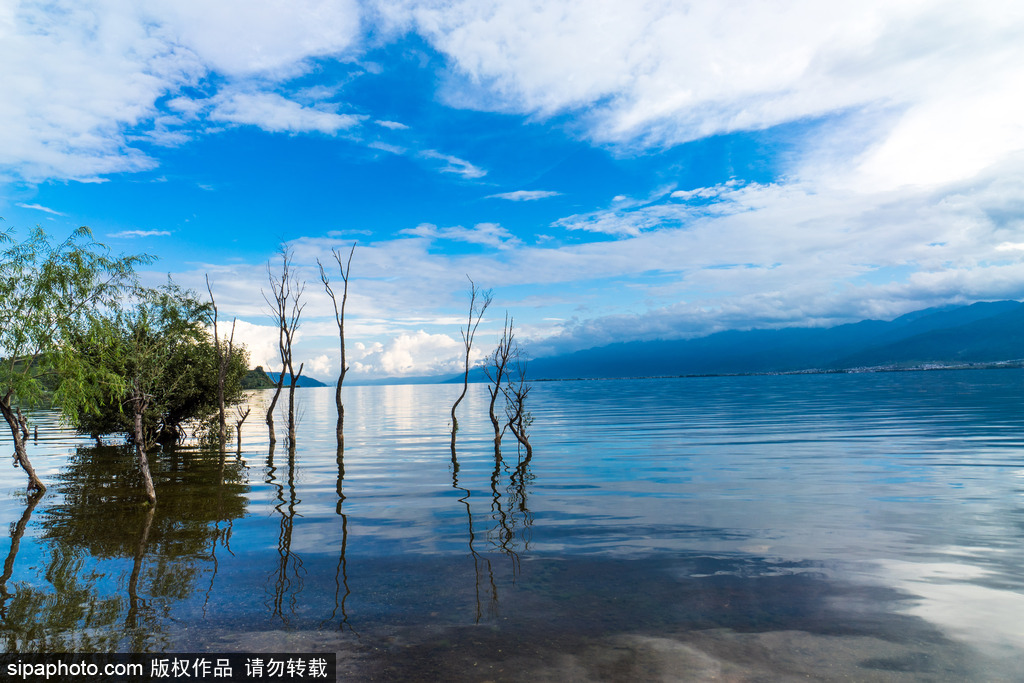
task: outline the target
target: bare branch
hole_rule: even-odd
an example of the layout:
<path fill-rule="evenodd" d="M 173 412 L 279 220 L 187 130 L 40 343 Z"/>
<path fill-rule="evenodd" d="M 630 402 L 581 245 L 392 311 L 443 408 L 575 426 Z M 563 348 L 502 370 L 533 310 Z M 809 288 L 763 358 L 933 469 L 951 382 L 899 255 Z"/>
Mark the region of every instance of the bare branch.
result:
<path fill-rule="evenodd" d="M 343 263 L 341 252 L 335 248 L 331 250 L 336 261 L 344 284 L 340 308 L 334 291 L 330 285 L 330 281 L 321 262 L 317 259 L 320 272 L 321 280 L 332 301 L 339 333 L 340 353 L 340 371 L 336 386 L 335 398 L 338 414 L 336 433 L 339 445 L 343 443 L 344 409 L 341 393 L 344 380 L 348 370 L 346 354 L 344 323 L 351 263 L 356 243 L 354 242 L 348 256 L 347 262 Z"/>
<path fill-rule="evenodd" d="M 456 437 L 458 429 L 458 423 L 456 415 L 456 410 L 468 391 L 468 379 L 470 367 L 470 355 L 476 332 L 484 313 L 493 300 L 492 290 L 481 291 L 467 273 L 467 278 L 470 283 L 470 303 L 466 329 L 460 330 L 465 350 L 464 369 L 464 382 L 462 392 L 453 404 L 451 411 L 452 428 L 451 437 L 451 449 L 454 460 L 455 453 Z"/>

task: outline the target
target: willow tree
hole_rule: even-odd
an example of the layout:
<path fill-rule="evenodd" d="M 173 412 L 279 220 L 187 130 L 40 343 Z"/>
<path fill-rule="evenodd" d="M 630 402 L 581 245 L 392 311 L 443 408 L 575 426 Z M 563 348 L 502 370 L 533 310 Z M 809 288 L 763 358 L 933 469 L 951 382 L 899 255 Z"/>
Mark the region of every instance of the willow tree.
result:
<path fill-rule="evenodd" d="M 467 274 L 470 284 L 470 303 L 467 324 L 465 329 L 460 330 L 463 342 L 464 352 L 464 382 L 462 391 L 454 403 L 451 409 L 452 430 L 451 435 L 451 450 L 454 456 L 456 445 L 456 436 L 458 429 L 458 423 L 456 415 L 456 410 L 468 391 L 468 380 L 470 368 L 470 357 L 476 331 L 483 316 L 492 301 L 492 290 L 481 291 Z"/>
<path fill-rule="evenodd" d="M 348 370 L 346 359 L 344 320 L 352 258 L 356 244 L 353 243 L 347 261 L 343 264 L 341 251 L 332 248 L 332 254 L 337 262 L 343 283 L 340 309 L 338 303 L 337 296 L 330 285 L 330 281 L 321 262 L 317 259 L 322 281 L 326 291 L 331 298 L 335 313 L 335 319 L 338 327 L 340 343 L 340 373 L 336 385 L 335 397 L 338 416 L 336 426 L 336 435 L 339 445 L 343 444 L 344 438 L 344 407 L 342 399 L 342 386 Z"/>
<path fill-rule="evenodd" d="M 38 226 L 22 241 L 16 242 L 10 230 L 0 231 L 0 244 L 5 246 L 0 256 L 0 410 L 10 430 L 15 446 L 14 463 L 27 473 L 29 492 L 46 490 L 27 457 L 20 409 L 41 399 L 44 379 L 58 401 L 80 395 L 87 390 L 79 374 L 53 371 L 63 340 L 82 325 L 89 312 L 113 304 L 124 289 L 134 281 L 134 267 L 153 261 L 151 256 L 141 255 L 112 257 L 105 246 L 95 241 L 88 227 L 77 228 L 64 242 L 55 242 Z"/>
<path fill-rule="evenodd" d="M 134 445 L 147 497 L 155 505 L 156 499 L 147 453 L 158 441 L 177 442 L 183 434 L 182 424 L 190 419 L 207 417 L 216 410 L 217 357 L 205 328 L 210 305 L 170 283 L 159 289 L 136 289 L 126 305 L 92 314 L 87 329 L 65 344 L 63 368 L 68 375 L 87 378 L 81 391 L 63 398 L 61 404 L 67 418 L 82 431 L 124 431 Z M 239 384 L 247 363 L 241 354 L 241 372 L 235 371 Z"/>
<path fill-rule="evenodd" d="M 208 328 L 209 304 L 201 301 L 193 294 L 170 283 L 157 290 L 139 290 L 118 309 L 94 315 L 88 328 L 68 342 L 68 367 L 81 366 L 95 395 L 84 402 L 62 406 L 67 417 L 81 433 L 94 435 L 118 434 L 149 449 L 155 444 L 172 445 L 182 440 L 192 431 L 204 431 L 210 435 L 216 434 L 221 392 L 225 406 L 237 405 L 244 400 L 243 380 L 248 371 L 248 353 L 243 345 L 234 345 L 226 363 L 222 362 Z M 131 395 L 135 386 L 143 387 L 145 395 L 141 437 L 136 434 L 135 413 Z"/>

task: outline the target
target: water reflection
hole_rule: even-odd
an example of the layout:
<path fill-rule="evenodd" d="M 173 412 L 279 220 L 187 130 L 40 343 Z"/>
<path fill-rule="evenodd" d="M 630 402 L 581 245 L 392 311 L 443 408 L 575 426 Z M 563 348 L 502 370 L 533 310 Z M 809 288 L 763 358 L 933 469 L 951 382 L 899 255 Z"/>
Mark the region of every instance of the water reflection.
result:
<path fill-rule="evenodd" d="M 268 451 L 265 482 L 276 489 L 276 502 L 273 509 L 281 516 L 278 535 L 278 560 L 274 571 L 270 577 L 273 593 L 269 606 L 273 618 L 279 619 L 287 625 L 294 614 L 303 588 L 304 578 L 306 572 L 302 558 L 291 549 L 297 510 L 301 500 L 297 495 L 296 482 L 296 449 L 294 441 L 290 441 L 288 447 L 286 481 L 282 484 L 275 475 L 277 470 L 274 464 L 274 443 L 271 443 Z M 284 494 L 287 486 L 287 498 Z"/>
<path fill-rule="evenodd" d="M 529 468 L 532 452 L 525 456 L 517 450 L 519 457 L 514 468 L 509 468 L 502 455 L 499 444 L 494 443 L 494 465 L 489 477 L 490 491 L 490 523 L 484 531 L 489 549 L 507 558 L 510 564 L 510 584 L 514 585 L 521 570 L 521 555 L 529 549 L 528 531 L 533 522 L 527 504 L 527 482 L 533 480 Z M 465 507 L 467 546 L 473 560 L 475 605 L 474 623 L 480 623 L 484 615 L 485 604 L 487 616 L 493 620 L 499 617 L 499 586 L 502 582 L 497 578 L 492 558 L 477 549 L 477 529 L 474 525 L 471 489 L 459 482 L 460 467 L 456 447 L 451 447 L 451 466 L 452 488 L 461 494 L 457 501 Z M 503 484 L 504 476 L 508 476 L 508 485 Z"/>
<path fill-rule="evenodd" d="M 702 380 L 544 383 L 533 396 L 535 458 L 511 446 L 494 453 L 483 385 L 469 390 L 456 453 L 450 453 L 444 428 L 449 387 L 353 388 L 348 398 L 344 450 L 336 449 L 330 389 L 311 393 L 296 452 L 269 451 L 265 431 L 250 429 L 233 457 L 186 449 L 154 458 L 161 497 L 155 512 L 141 506 L 131 462 L 115 449 L 86 457 L 42 427 L 33 457 L 51 488 L 35 505 L 10 477 L 0 508 L 12 538 L 0 583 L 0 627 L 6 648 L 129 649 L 186 648 L 287 649 L 299 641 L 388 663 L 378 678 L 463 677 L 480 661 L 479 678 L 503 679 L 499 664 L 549 678 L 612 678 L 631 661 L 678 666 L 692 646 L 741 679 L 777 680 L 788 675 L 884 679 L 888 675 L 991 680 L 995 670 L 970 658 L 988 642 L 1007 663 L 1024 651 L 1018 612 L 1023 608 L 1024 388 L 1019 372 L 870 377 L 708 378 Z M 355 677 L 372 678 L 373 667 L 351 671 Z"/>
<path fill-rule="evenodd" d="M 452 488 L 463 494 L 457 499 L 465 508 L 467 520 L 468 548 L 473 559 L 475 582 L 474 587 L 476 600 L 475 611 L 475 623 L 479 623 L 482 616 L 481 583 L 483 577 L 482 566 L 486 568 L 491 590 L 487 592 L 491 613 L 496 614 L 498 599 L 497 587 L 494 581 L 493 568 L 489 559 L 481 555 L 474 546 L 476 536 L 473 524 L 472 508 L 470 504 L 471 492 L 468 488 L 460 486 L 458 478 L 460 467 L 457 456 L 456 446 L 454 438 L 450 446 L 451 454 L 451 462 Z"/>
<path fill-rule="evenodd" d="M 15 563 L 23 536 L 27 525 L 36 506 L 44 494 L 35 490 L 27 497 L 25 509 L 17 523 L 13 524 L 11 530 L 11 542 L 9 551 L 4 563 L 3 573 L 0 577 L 0 620 L 7 621 L 7 603 L 12 594 L 6 585 L 13 573 Z"/>
<path fill-rule="evenodd" d="M 349 617 L 346 607 L 346 603 L 351 593 L 348 578 L 347 553 L 348 547 L 348 517 L 343 510 L 345 498 L 344 489 L 345 468 L 344 461 L 344 441 L 339 432 L 339 441 L 336 458 L 337 470 L 336 488 L 337 502 L 334 510 L 341 520 L 341 544 L 338 562 L 335 573 L 334 609 L 324 623 L 330 623 L 336 618 L 340 609 L 341 619 L 338 627 L 340 631 L 346 628 L 354 632 L 355 630 L 349 622 Z M 342 586 L 345 592 L 342 596 Z"/>
<path fill-rule="evenodd" d="M 40 561 L 46 564 L 34 581 L 18 581 L 13 587 L 8 584 L 17 561 L 17 547 L 37 501 L 31 499 L 12 536 L 12 546 L 4 572 L 3 622 L 0 633 L 7 651 L 151 651 L 170 647 L 166 632 L 172 607 L 198 590 L 200 577 L 213 572 L 208 557 L 225 538 L 218 525 L 244 516 L 247 504 L 244 465 L 225 462 L 218 454 L 172 452 L 155 461 L 154 471 L 163 494 L 157 507 L 143 505 L 132 450 L 126 447 L 79 447 L 70 455 L 55 485 L 62 498 L 43 511 Z"/>

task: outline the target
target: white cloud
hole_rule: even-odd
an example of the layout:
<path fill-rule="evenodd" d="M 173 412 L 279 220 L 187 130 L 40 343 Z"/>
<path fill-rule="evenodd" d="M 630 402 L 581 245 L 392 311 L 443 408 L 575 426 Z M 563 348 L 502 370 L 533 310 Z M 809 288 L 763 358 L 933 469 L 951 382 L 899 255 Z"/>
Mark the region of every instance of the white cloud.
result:
<path fill-rule="evenodd" d="M 396 155 L 404 155 L 407 150 L 402 147 L 378 141 L 368 143 L 368 147 Z"/>
<path fill-rule="evenodd" d="M 210 69 L 229 76 L 245 76 L 261 73 L 292 75 L 298 65 L 311 58 L 343 53 L 358 37 L 360 14 L 358 3 L 352 0 L 223 0 L 213 3 L 196 0 L 156 0 L 146 4 L 151 19 L 157 21 L 166 40 L 181 45 L 196 54 Z"/>
<path fill-rule="evenodd" d="M 469 162 L 450 155 L 443 154 L 434 150 L 426 150 L 420 154 L 425 158 L 438 160 L 446 162 L 445 166 L 441 167 L 441 172 L 451 173 L 455 173 L 469 179 L 474 179 L 482 177 L 486 175 L 488 171 L 478 168 Z"/>
<path fill-rule="evenodd" d="M 155 100 L 171 87 L 193 80 L 202 70 L 197 60 L 156 37 L 156 29 L 142 20 L 133 3 L 114 1 L 97 5 L 74 3 L 4 3 L 0 9 L 0 73 L 4 73 L 4 95 L 0 102 L 0 165 L 31 181 L 51 177 L 89 180 L 106 173 L 152 169 L 156 162 L 130 146 L 123 131 L 153 117 Z"/>
<path fill-rule="evenodd" d="M 108 234 L 108 237 L 113 238 L 123 238 L 128 239 L 135 238 L 159 236 L 167 236 L 171 235 L 171 232 L 163 230 L 126 230 Z"/>
<path fill-rule="evenodd" d="M 409 127 L 406 125 L 399 122 L 384 120 L 379 120 L 374 122 L 380 126 L 393 130 L 407 130 Z"/>
<path fill-rule="evenodd" d="M 490 195 L 487 198 L 499 198 L 514 201 L 532 201 L 557 196 L 559 196 L 561 193 L 553 191 L 529 190 L 520 190 L 509 192 Z"/>
<path fill-rule="evenodd" d="M 234 340 L 235 345 L 244 345 L 250 353 L 250 367 L 262 367 L 268 371 L 278 371 L 281 367 L 278 345 L 278 330 L 276 326 L 254 324 L 238 319 L 235 323 Z M 221 319 L 219 325 L 222 336 L 226 338 L 230 335 L 231 321 L 226 318 L 225 311 L 221 310 Z M 218 299 L 218 308 L 226 309 Z"/>
<path fill-rule="evenodd" d="M 33 182 L 51 178 L 93 181 L 106 174 L 150 170 L 158 164 L 132 141 L 144 139 L 163 145 L 181 145 L 191 133 L 179 129 L 200 113 L 208 103 L 197 103 L 178 93 L 212 72 L 235 78 L 259 76 L 265 92 L 271 92 L 274 80 L 295 75 L 309 66 L 309 58 L 345 53 L 358 37 L 360 12 L 355 0 L 227 0 L 213 4 L 191 0 L 159 0 L 149 3 L 114 0 L 86 4 L 62 0 L 47 2 L 28 1 L 0 4 L 0 73 L 4 73 L 4 96 L 0 101 L 0 169 Z M 262 126 L 268 130 L 337 132 L 355 123 L 348 115 L 300 107 L 285 100 L 261 99 L 259 89 L 249 96 L 220 97 L 220 119 Z M 162 116 L 156 102 L 169 95 L 168 108 L 179 116 Z"/>
<path fill-rule="evenodd" d="M 39 204 L 30 204 L 18 203 L 17 206 L 28 209 L 36 210 L 58 216 L 66 216 L 66 214 L 47 207 L 43 206 Z"/>
<path fill-rule="evenodd" d="M 820 144 L 824 149 L 855 137 L 863 147 L 845 152 L 864 155 L 862 175 L 855 179 L 865 185 L 933 184 L 967 178 L 1024 146 L 1024 100 L 1018 93 L 1024 74 L 1024 5 L 996 0 L 964 4 L 942 0 L 896 3 L 877 0 L 844 4 L 797 0 L 781 4 L 739 0 L 682 4 L 669 1 L 565 0 L 528 7 L 500 0 L 457 0 L 446 4 L 423 0 L 378 2 L 378 12 L 395 30 L 418 30 L 457 67 L 444 84 L 443 95 L 450 105 L 550 117 L 568 112 L 582 117 L 582 132 L 593 141 L 634 147 L 671 145 L 728 132 L 763 129 L 783 123 L 846 113 L 850 120 L 829 130 L 833 138 Z M 832 169 L 851 171 L 848 153 Z"/>
<path fill-rule="evenodd" d="M 469 228 L 458 226 L 440 228 L 432 224 L 424 223 L 414 228 L 401 230 L 400 234 L 433 239 L 443 239 L 494 247 L 501 249 L 506 249 L 520 244 L 520 240 L 514 236 L 506 229 L 496 223 L 481 223 Z"/>
<path fill-rule="evenodd" d="M 209 120 L 254 125 L 269 132 L 287 132 L 294 133 L 315 131 L 327 134 L 333 134 L 357 125 L 361 117 L 303 106 L 276 93 L 226 91 L 214 98 L 214 105 L 209 115 Z"/>
<path fill-rule="evenodd" d="M 305 362 L 306 373 L 311 376 L 315 376 L 323 381 L 323 378 L 331 375 L 334 367 L 334 361 L 326 354 L 322 354 L 314 358 L 308 359 Z"/>
<path fill-rule="evenodd" d="M 443 334 L 431 334 L 421 330 L 413 334 L 403 334 L 393 338 L 385 344 L 376 344 L 369 347 L 357 345 L 355 358 L 351 363 L 352 372 L 365 375 L 398 376 L 423 375 L 457 373 L 462 367 L 464 348 L 461 342 Z M 482 351 L 475 350 L 470 362 L 478 361 L 484 355 Z"/>

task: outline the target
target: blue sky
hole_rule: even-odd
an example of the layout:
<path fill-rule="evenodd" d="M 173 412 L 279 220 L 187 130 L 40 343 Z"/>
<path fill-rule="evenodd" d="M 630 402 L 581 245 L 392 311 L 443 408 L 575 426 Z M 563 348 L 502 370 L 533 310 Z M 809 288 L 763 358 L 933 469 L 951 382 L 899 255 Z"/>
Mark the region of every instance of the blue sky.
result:
<path fill-rule="evenodd" d="M 547 355 L 628 339 L 686 338 L 724 329 L 824 324 L 891 317 L 926 306 L 1024 296 L 1024 7 L 1015 2 L 706 2 L 335 0 L 12 2 L 0 5 L 0 216 L 19 232 L 39 223 L 57 237 L 84 223 L 116 251 L 153 253 L 161 259 L 144 277 L 155 284 L 168 274 L 200 292 L 209 273 L 223 315 L 239 317 L 239 333 L 257 362 L 274 366 L 275 338 L 263 305 L 267 263 L 286 242 L 308 284 L 298 357 L 314 377 L 330 380 L 338 371 L 336 330 L 315 262 L 356 242 L 349 312 L 350 363 L 356 376 L 419 375 L 457 370 L 469 276 L 494 292 L 494 307 L 481 327 L 479 352 L 488 351 L 507 309 L 533 356 Z"/>

